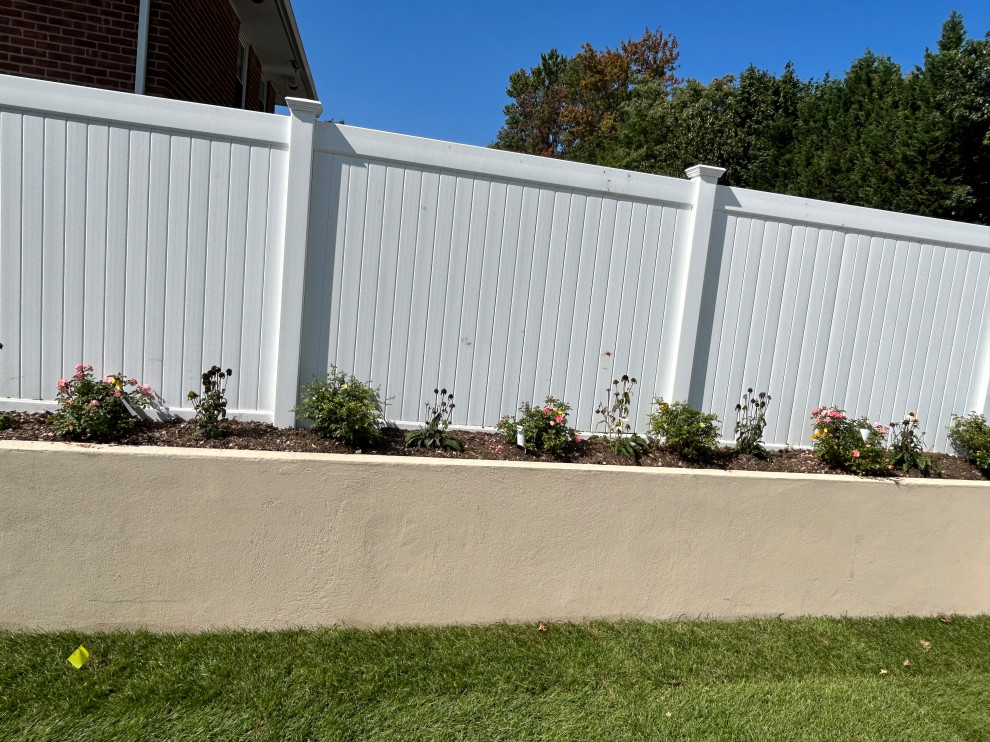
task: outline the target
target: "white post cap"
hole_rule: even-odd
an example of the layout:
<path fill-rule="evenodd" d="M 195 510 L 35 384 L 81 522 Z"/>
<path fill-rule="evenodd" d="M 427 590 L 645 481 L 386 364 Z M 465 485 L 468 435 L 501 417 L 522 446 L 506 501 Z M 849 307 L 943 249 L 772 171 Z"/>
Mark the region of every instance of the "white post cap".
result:
<path fill-rule="evenodd" d="M 317 100 L 304 99 L 300 98 L 286 97 L 285 99 L 286 105 L 293 114 L 312 114 L 315 118 L 322 114 L 323 110 L 322 103 Z"/>
<path fill-rule="evenodd" d="M 693 180 L 701 179 L 703 182 L 715 184 L 725 172 L 725 168 L 701 164 L 697 164 L 685 170 L 686 175 Z"/>

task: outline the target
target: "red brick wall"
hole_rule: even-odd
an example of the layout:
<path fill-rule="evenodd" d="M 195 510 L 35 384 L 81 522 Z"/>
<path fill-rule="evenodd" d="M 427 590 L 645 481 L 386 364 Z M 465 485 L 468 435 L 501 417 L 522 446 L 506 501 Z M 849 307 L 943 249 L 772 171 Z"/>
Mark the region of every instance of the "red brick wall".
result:
<path fill-rule="evenodd" d="M 137 49 L 139 0 L 0 0 L 0 73 L 133 92 Z M 239 21 L 228 0 L 151 0 L 145 91 L 149 95 L 224 106 L 241 107 L 237 87 L 237 66 Z M 250 49 L 245 107 L 259 111 L 262 71 L 258 56 Z M 275 90 L 269 83 L 265 109 L 274 112 Z"/>
<path fill-rule="evenodd" d="M 261 101 L 261 89 L 262 67 L 259 59 L 253 49 L 249 49 L 248 69 L 245 104 L 245 108 L 251 110 L 262 110 Z"/>
<path fill-rule="evenodd" d="M 271 82 L 267 82 L 267 88 L 268 90 L 266 98 L 266 105 L 265 112 L 272 113 L 275 111 L 275 106 L 276 92 L 274 86 Z"/>
<path fill-rule="evenodd" d="M 249 48 L 248 72 L 246 89 L 245 108 L 251 110 L 274 112 L 275 104 L 275 90 L 273 85 L 265 80 L 266 95 L 263 106 L 261 101 L 262 85 L 262 65 L 253 48 Z"/>
<path fill-rule="evenodd" d="M 136 54 L 139 4 L 136 0 L 0 0 L 0 73 L 31 77 L 116 90 L 133 91 Z"/>
<path fill-rule="evenodd" d="M 228 0 L 152 0 L 146 92 L 151 95 L 225 106 L 241 106 L 236 94 L 239 21 Z"/>

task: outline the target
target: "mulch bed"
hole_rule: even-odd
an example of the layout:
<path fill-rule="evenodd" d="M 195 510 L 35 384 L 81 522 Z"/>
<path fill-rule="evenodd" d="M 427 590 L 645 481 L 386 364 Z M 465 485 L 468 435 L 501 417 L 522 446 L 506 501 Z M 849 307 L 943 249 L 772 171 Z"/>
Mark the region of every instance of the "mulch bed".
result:
<path fill-rule="evenodd" d="M 360 453 L 393 456 L 411 456 L 484 460 L 535 461 L 604 465 L 635 465 L 651 467 L 695 468 L 800 473 L 821 473 L 851 476 L 846 472 L 831 468 L 804 450 L 773 451 L 765 461 L 749 455 L 739 455 L 729 448 L 721 448 L 715 461 L 706 465 L 688 463 L 665 451 L 654 449 L 636 460 L 614 454 L 603 440 L 582 440 L 560 457 L 529 454 L 496 434 L 475 432 L 450 431 L 463 441 L 465 450 L 461 453 L 404 447 L 405 430 L 384 429 L 385 443 L 374 449 L 356 450 L 331 440 L 324 439 L 307 429 L 278 429 L 267 423 L 227 421 L 228 434 L 220 440 L 202 440 L 194 437 L 195 425 L 192 421 L 150 422 L 142 421 L 118 446 L 156 446 L 340 454 Z M 15 427 L 0 432 L 0 440 L 56 441 L 60 440 L 46 423 L 49 413 L 9 413 L 15 422 Z M 931 457 L 941 466 L 941 479 L 987 480 L 981 471 L 966 461 L 947 454 L 931 453 Z M 920 472 L 912 470 L 903 476 L 922 477 Z"/>

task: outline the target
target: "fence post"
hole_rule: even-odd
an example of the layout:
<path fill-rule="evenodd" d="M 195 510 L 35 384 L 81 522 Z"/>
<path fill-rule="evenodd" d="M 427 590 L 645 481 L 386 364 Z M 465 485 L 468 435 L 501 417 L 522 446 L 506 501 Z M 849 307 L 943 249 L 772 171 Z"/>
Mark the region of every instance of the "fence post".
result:
<path fill-rule="evenodd" d="M 961 414 L 968 414 L 971 410 L 985 415 L 987 406 L 988 396 L 990 396 L 990 323 L 985 320 L 985 324 L 981 329 L 981 336 L 975 361 L 975 371 L 968 401 L 967 409 L 957 412 Z"/>
<path fill-rule="evenodd" d="M 309 225 L 313 154 L 313 138 L 316 119 L 323 111 L 319 101 L 286 97 L 286 102 L 291 114 L 288 158 L 282 267 L 282 279 L 275 381 L 273 422 L 276 427 L 292 427 L 295 423 L 295 414 L 292 410 L 297 401 L 301 345 L 304 279 Z"/>
<path fill-rule="evenodd" d="M 717 181 L 726 170 L 720 167 L 698 164 L 687 169 L 685 173 L 694 182 L 695 192 L 687 238 L 675 248 L 671 270 L 671 289 L 668 300 L 669 324 L 665 321 L 665 327 L 669 327 L 669 341 L 664 337 L 664 344 L 669 350 L 661 361 L 661 377 L 663 381 L 658 393 L 666 399 L 672 401 L 688 400 L 701 305 L 703 284 L 710 244 Z"/>

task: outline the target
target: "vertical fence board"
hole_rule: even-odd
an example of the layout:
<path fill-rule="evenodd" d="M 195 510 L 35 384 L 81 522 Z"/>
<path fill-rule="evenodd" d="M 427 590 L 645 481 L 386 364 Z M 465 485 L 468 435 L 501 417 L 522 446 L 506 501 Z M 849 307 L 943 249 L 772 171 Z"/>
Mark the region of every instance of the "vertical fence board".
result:
<path fill-rule="evenodd" d="M 168 274 L 167 258 L 169 230 L 170 156 L 171 139 L 165 132 L 154 131 L 150 138 L 148 212 L 146 242 L 145 307 L 143 367 L 140 371 L 142 383 L 152 386 L 156 390 L 162 390 L 164 379 L 164 346 L 166 295 L 165 281 Z"/>
<path fill-rule="evenodd" d="M 67 370 L 62 358 L 62 343 L 64 307 L 64 264 L 66 251 L 65 236 L 67 162 L 66 157 L 66 121 L 54 118 L 45 120 L 43 218 L 43 230 L 41 246 L 42 260 L 42 284 L 41 301 L 42 323 L 39 339 L 41 343 L 40 387 L 41 399 L 53 399 L 57 393 L 57 381 Z"/>
<path fill-rule="evenodd" d="M 27 399 L 41 399 L 40 369 L 41 364 L 43 256 L 42 252 L 44 216 L 44 157 L 33 157 L 29 154 L 22 159 L 21 230 L 21 307 L 20 352 L 21 392 Z M 44 152 L 44 118 L 32 115 L 23 117 L 23 148 L 26 153 Z"/>
<path fill-rule="evenodd" d="M 215 361 L 207 360 L 209 364 L 215 363 L 225 370 L 229 367 L 234 373 L 228 381 L 227 394 L 229 405 L 234 409 L 251 409 L 252 401 L 246 407 L 241 400 L 241 380 L 245 374 L 241 358 L 241 329 L 244 324 L 244 309 L 247 225 L 248 220 L 250 165 L 251 151 L 249 146 L 243 143 L 235 143 L 230 146 L 230 170 L 226 227 L 225 265 L 222 280 L 224 286 L 220 351 Z"/>
<path fill-rule="evenodd" d="M 121 371 L 131 377 L 137 377 L 141 384 L 147 383 L 142 374 L 145 355 L 145 314 L 148 303 L 146 279 L 148 254 L 150 193 L 150 132 L 133 130 L 130 134 L 128 159 L 127 202 L 127 211 L 125 245 L 123 305 L 122 309 L 123 327 L 122 339 L 123 345 Z"/>

